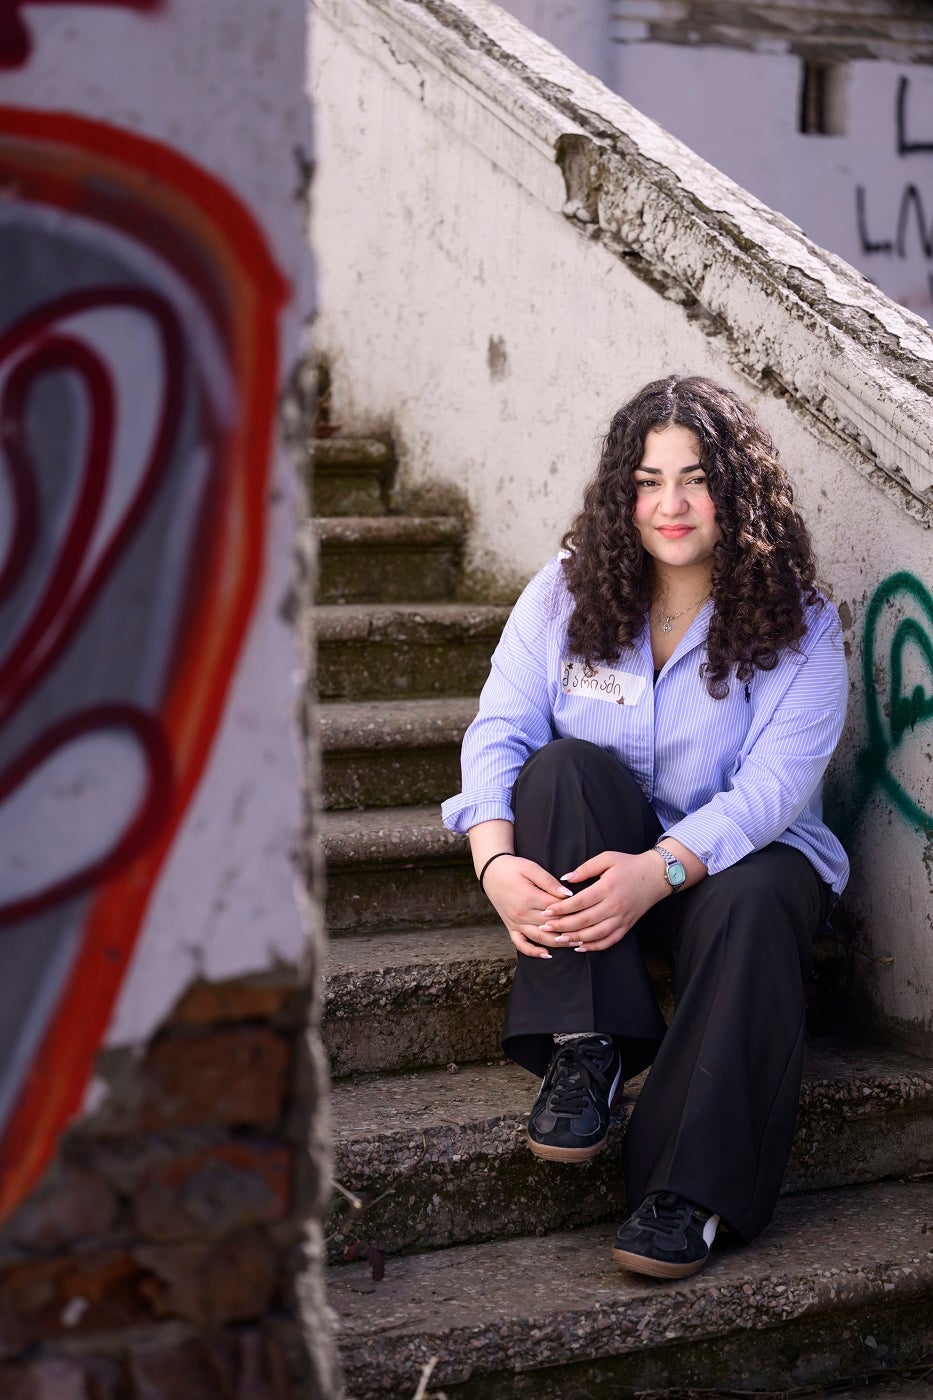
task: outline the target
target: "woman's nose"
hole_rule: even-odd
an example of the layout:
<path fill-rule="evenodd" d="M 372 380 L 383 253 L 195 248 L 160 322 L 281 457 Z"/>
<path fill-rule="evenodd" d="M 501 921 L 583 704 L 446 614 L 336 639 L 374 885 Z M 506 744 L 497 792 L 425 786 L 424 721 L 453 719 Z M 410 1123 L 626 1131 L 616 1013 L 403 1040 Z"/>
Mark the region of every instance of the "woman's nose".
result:
<path fill-rule="evenodd" d="M 662 496 L 661 503 L 663 513 L 672 516 L 682 514 L 686 506 L 686 496 L 682 484 L 678 482 L 668 482 L 662 488 Z"/>

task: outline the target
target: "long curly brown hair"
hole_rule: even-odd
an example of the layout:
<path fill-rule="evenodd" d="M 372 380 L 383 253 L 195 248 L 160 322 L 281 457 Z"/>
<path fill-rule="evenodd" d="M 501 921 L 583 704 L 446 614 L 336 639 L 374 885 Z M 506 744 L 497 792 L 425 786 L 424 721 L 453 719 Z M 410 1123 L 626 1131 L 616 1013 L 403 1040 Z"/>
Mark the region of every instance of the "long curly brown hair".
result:
<path fill-rule="evenodd" d="M 805 607 L 822 601 L 816 587 L 816 567 L 808 531 L 793 503 L 793 492 L 771 439 L 747 405 L 729 390 L 701 377 L 672 376 L 648 384 L 613 416 L 595 476 L 585 490 L 583 506 L 562 541 L 564 577 L 574 603 L 567 634 L 571 652 L 590 664 L 614 657 L 640 635 L 653 595 L 652 561 L 643 548 L 633 517 L 636 493 L 632 472 L 641 464 L 648 432 L 676 424 L 695 433 L 721 537 L 714 548 L 711 595 L 714 607 L 701 674 L 712 697 L 725 698 L 731 669 L 740 683 L 748 680 L 756 669 L 773 670 L 783 648 L 795 648 L 805 631 Z"/>

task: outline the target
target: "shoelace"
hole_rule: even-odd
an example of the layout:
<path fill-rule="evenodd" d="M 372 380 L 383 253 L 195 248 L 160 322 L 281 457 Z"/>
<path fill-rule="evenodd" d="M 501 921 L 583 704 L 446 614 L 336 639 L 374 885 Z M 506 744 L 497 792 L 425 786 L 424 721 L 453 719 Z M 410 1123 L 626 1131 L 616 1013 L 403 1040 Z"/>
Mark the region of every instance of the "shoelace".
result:
<path fill-rule="evenodd" d="M 548 1107 L 552 1113 L 575 1114 L 586 1108 L 591 1084 L 595 1082 L 606 1096 L 610 1083 L 591 1058 L 593 1052 L 571 1044 L 561 1048 L 554 1062 L 554 1086 L 548 1095 Z"/>
<path fill-rule="evenodd" d="M 671 1235 L 683 1232 L 694 1213 L 694 1205 L 673 1193 L 667 1192 L 657 1194 L 645 1201 L 635 1214 L 635 1221 L 638 1225 L 666 1235 Z"/>

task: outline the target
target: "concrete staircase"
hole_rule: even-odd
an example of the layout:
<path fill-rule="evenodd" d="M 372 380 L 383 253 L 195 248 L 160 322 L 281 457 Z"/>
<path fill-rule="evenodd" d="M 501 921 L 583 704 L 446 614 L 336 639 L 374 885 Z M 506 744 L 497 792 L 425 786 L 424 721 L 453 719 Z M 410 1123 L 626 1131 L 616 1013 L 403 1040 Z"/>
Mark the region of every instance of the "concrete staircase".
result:
<path fill-rule="evenodd" d="M 315 486 L 323 584 L 317 613 L 330 949 L 325 981 L 325 1036 L 335 1079 L 332 1100 L 335 1191 L 329 1228 L 330 1284 L 349 1396 L 550 1397 L 613 1397 L 761 1392 L 821 1395 L 844 1380 L 885 1383 L 878 1395 L 913 1394 L 933 1353 L 933 1065 L 890 1049 L 825 1034 L 811 1042 L 795 1149 L 774 1226 L 751 1248 L 719 1247 L 707 1270 L 681 1284 L 659 1284 L 627 1275 L 608 1260 L 613 1225 L 626 1213 L 616 1151 L 640 1084 L 629 1084 L 607 1151 L 581 1168 L 542 1163 L 524 1146 L 524 1123 L 535 1085 L 528 1075 L 501 1060 L 498 1037 L 513 964 L 511 947 L 477 888 L 465 842 L 442 828 L 436 804 L 459 786 L 458 747 L 508 608 L 450 601 L 455 598 L 463 529 L 449 517 L 412 518 L 390 511 L 393 459 L 387 444 L 334 437 L 316 444 Z M 817 1024 L 831 1020 L 832 962 L 824 959 Z"/>

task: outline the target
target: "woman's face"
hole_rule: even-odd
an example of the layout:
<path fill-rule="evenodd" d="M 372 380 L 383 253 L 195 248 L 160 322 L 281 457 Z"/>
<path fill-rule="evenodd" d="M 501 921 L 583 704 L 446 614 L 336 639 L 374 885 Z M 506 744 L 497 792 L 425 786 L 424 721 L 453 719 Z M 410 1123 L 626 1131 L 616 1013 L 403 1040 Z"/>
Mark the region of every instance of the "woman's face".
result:
<path fill-rule="evenodd" d="M 708 493 L 705 473 L 700 465 L 699 443 L 693 432 L 679 425 L 650 430 L 646 437 L 641 463 L 633 472 L 636 493 L 634 520 L 646 552 L 664 568 L 711 566 L 715 545 L 720 536 L 713 502 Z"/>

